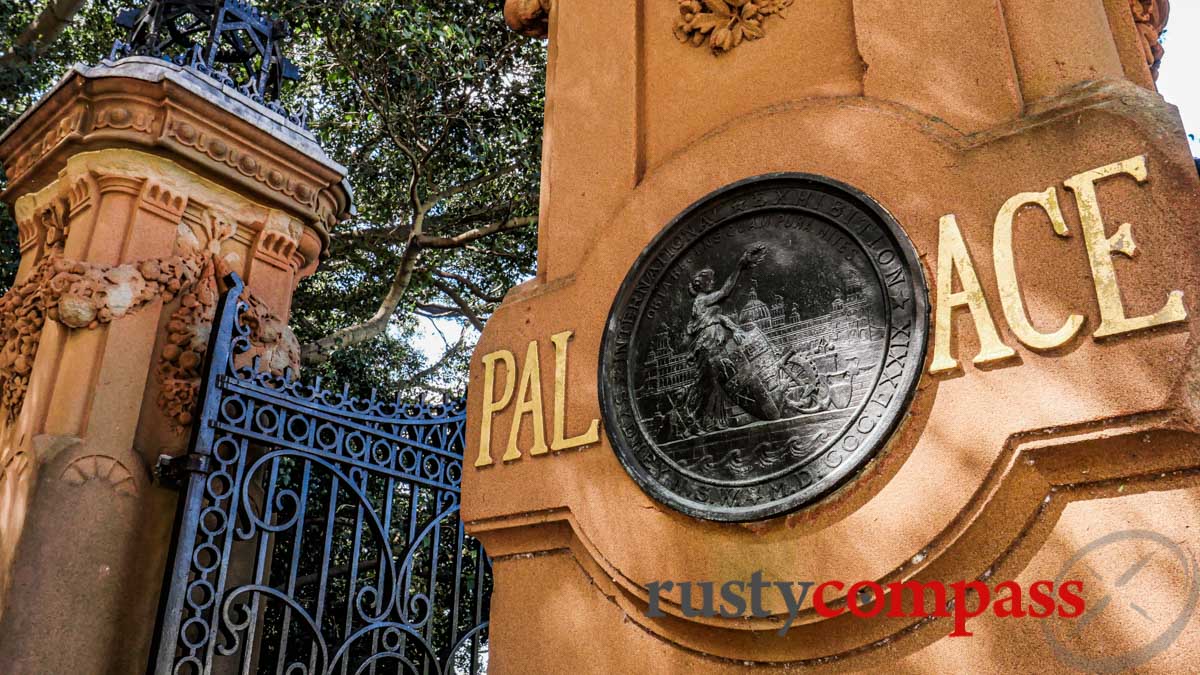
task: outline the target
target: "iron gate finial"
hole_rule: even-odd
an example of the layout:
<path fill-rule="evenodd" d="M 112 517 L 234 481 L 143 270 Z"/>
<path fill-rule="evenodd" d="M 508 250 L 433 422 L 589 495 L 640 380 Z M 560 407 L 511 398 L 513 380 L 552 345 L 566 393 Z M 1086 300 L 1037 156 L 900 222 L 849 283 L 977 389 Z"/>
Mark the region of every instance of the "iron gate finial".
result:
<path fill-rule="evenodd" d="M 274 17 L 244 0 L 149 0 L 144 7 L 121 10 L 116 19 L 117 24 L 127 30 L 125 38 L 116 40 L 109 57 L 113 61 L 128 56 L 150 56 L 188 67 L 238 91 L 303 126 L 304 119 L 286 112 L 280 102 L 281 87 L 284 81 L 297 81 L 300 76 L 299 68 L 283 54 L 282 45 L 291 35 L 290 25 L 284 20 Z"/>

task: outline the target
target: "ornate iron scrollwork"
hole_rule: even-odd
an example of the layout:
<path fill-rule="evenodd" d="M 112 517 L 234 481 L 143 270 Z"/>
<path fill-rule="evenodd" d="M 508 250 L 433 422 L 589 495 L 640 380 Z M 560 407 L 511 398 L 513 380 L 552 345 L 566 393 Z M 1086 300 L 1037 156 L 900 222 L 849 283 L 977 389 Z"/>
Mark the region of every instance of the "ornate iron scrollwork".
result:
<path fill-rule="evenodd" d="M 205 75 L 221 84 L 235 88 L 242 94 L 303 126 L 306 116 L 288 113 L 280 102 L 282 82 L 299 80 L 300 69 L 283 54 L 282 45 L 291 35 L 288 24 L 241 0 L 151 0 L 144 8 L 122 10 L 117 18 L 118 25 L 129 30 L 125 39 L 115 41 L 109 60 L 136 55 L 162 58 Z"/>
<path fill-rule="evenodd" d="M 188 457 L 205 461 L 172 461 L 168 466 L 183 488 L 173 566 L 169 568 L 154 673 L 221 672 L 227 663 L 247 672 L 323 673 L 346 672 L 474 673 L 485 664 L 490 565 L 479 543 L 466 535 L 458 514 L 464 442 L 465 401 L 456 399 L 441 404 L 360 398 L 286 376 L 277 377 L 235 360 L 250 349 L 250 330 L 242 324 L 241 281 L 232 274 L 217 311 L 206 366 L 203 394 Z"/>

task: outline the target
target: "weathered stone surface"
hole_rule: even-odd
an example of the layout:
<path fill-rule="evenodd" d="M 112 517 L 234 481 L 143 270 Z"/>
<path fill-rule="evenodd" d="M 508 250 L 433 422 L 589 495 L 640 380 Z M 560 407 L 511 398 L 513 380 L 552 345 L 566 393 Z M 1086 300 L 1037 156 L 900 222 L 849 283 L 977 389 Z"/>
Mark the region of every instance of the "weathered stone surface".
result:
<path fill-rule="evenodd" d="M 1156 94 L 1136 9 L 1126 0 L 1016 1 L 934 11 L 869 2 L 794 3 L 762 40 L 714 55 L 676 41 L 677 3 L 557 3 L 549 14 L 550 56 L 539 276 L 511 293 L 486 329 L 471 369 L 467 454 L 479 460 L 464 475 L 463 516 L 496 562 L 491 662 L 495 672 L 739 672 L 751 665 L 831 671 L 1049 671 L 1096 670 L 1112 659 L 1148 670 L 1186 668 L 1200 649 L 1200 625 L 1187 622 L 1163 649 L 1139 660 L 1182 609 L 1197 576 L 1157 539 L 1123 532 L 1148 529 L 1195 556 L 1200 548 L 1194 525 L 1200 493 L 1194 364 L 1200 275 L 1199 180 L 1177 112 Z M 903 423 L 859 476 L 817 503 L 788 516 L 749 525 L 700 521 L 654 500 L 625 472 L 605 428 L 591 442 L 548 444 L 551 428 L 581 438 L 602 413 L 598 355 L 622 281 L 651 242 L 687 207 L 726 185 L 776 171 L 818 174 L 852 185 L 878 200 L 912 240 L 930 284 L 934 314 L 945 308 L 952 368 L 933 373 L 929 359 Z M 945 620 L 822 618 L 807 604 L 787 636 L 776 635 L 788 611 L 777 597 L 760 620 L 686 615 L 672 591 L 661 618 L 646 616 L 651 582 L 747 580 L 756 571 L 776 580 L 971 580 L 1031 582 L 1078 570 L 1077 553 L 1101 572 L 1087 583 L 1087 603 L 1098 607 L 1139 553 L 1162 553 L 1136 580 L 1162 626 L 1116 613 L 1100 616 L 1082 641 L 1062 649 L 1067 623 L 980 617 L 976 637 L 949 639 Z M 1108 324 L 1117 287 L 1124 319 L 1162 316 L 1143 328 L 1095 337 Z M 939 271 L 954 240 L 948 214 L 965 250 L 948 275 Z M 1103 166 L 1110 172 L 1088 196 L 1083 176 Z M 612 31 L 612 16 L 636 16 L 635 30 Z M 978 294 L 962 288 L 964 264 L 975 271 Z M 996 349 L 988 352 L 980 326 L 994 326 Z M 1016 204 L 1005 244 L 1004 206 Z M 1052 193 L 1055 210 L 1028 204 Z M 1018 286 L 1003 288 L 1010 261 Z M 612 67 L 594 67 L 600 51 Z"/>
<path fill-rule="evenodd" d="M 328 159 L 308 134 L 240 95 L 159 60 L 133 58 L 114 64 L 76 69 L 0 138 L 0 159 L 10 180 L 3 197 L 18 220 L 22 260 L 14 288 L 0 300 L 0 630 L 0 670 L 6 673 L 141 673 L 146 667 L 177 494 L 151 482 L 150 469 L 160 454 L 181 452 L 187 440 L 218 275 L 234 269 L 246 280 L 253 351 L 277 372 L 296 363 L 299 348 L 285 323 L 295 285 L 314 270 L 327 240 L 327 227 L 348 213 L 350 196 L 342 168 Z"/>

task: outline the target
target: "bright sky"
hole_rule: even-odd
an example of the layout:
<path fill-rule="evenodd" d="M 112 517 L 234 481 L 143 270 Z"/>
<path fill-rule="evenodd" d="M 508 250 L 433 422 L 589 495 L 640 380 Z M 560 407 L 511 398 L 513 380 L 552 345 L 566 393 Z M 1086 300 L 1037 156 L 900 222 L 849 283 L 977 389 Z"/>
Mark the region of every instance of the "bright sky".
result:
<path fill-rule="evenodd" d="M 1195 0 L 1185 0 L 1172 3 L 1167 30 L 1163 43 L 1166 51 L 1158 82 L 1160 92 L 1166 99 L 1180 108 L 1185 126 L 1190 134 L 1200 138 L 1200 81 L 1197 77 L 1197 70 L 1200 66 L 1200 3 Z M 1200 144 L 1193 138 L 1192 143 L 1193 155 L 1200 156 Z"/>

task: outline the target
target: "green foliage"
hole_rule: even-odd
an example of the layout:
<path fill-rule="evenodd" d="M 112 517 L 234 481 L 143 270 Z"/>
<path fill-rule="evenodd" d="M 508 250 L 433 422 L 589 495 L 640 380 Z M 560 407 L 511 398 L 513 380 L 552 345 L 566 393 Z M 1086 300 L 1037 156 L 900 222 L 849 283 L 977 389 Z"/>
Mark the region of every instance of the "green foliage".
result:
<path fill-rule="evenodd" d="M 542 108 L 544 104 L 544 46 L 511 33 L 502 22 L 502 0 L 272 0 L 260 5 L 290 21 L 295 36 L 286 50 L 304 72 L 303 81 L 284 94 L 292 105 L 306 105 L 313 111 L 310 125 L 332 157 L 348 168 L 359 216 L 335 228 L 330 253 L 316 274 L 301 284 L 293 304 L 292 325 L 303 344 L 338 333 L 339 338 L 329 360 L 316 359 L 305 371 L 350 383 L 359 394 L 374 388 L 382 392 L 461 391 L 475 333 L 506 290 L 534 273 Z M 117 32 L 112 19 L 123 2 L 88 1 L 61 37 L 50 45 L 31 44 L 0 68 L 0 123 L 7 126 L 77 61 L 94 63 L 105 57 Z M 36 0 L 0 0 L 0 50 L 7 50 L 45 5 Z M 16 263 L 15 229 L 6 211 L 0 224 L 0 287 L 6 288 Z M 429 332 L 430 317 L 448 334 L 445 357 L 419 349 L 416 337 Z M 450 237 L 482 229 L 486 234 L 455 248 L 414 244 L 421 237 Z M 386 317 L 369 331 L 354 332 L 382 308 Z M 399 281 L 397 271 L 408 263 L 412 276 Z"/>
<path fill-rule="evenodd" d="M 35 41 L 19 45 L 20 38 L 45 6 L 44 0 L 0 0 L 0 129 L 6 129 L 59 80 L 70 66 L 79 62 L 95 62 L 107 54 L 114 38 L 119 34 L 111 18 L 118 3 L 102 0 L 86 3 L 60 37 L 48 45 Z M 0 207 L 0 292 L 6 291 L 12 283 L 19 260 L 16 226 L 8 209 Z M 0 191 L 6 187 L 6 180 L 0 175 Z"/>
<path fill-rule="evenodd" d="M 304 343 L 366 319 L 386 295 L 406 254 L 417 221 L 427 235 L 453 235 L 474 227 L 536 213 L 544 59 L 542 45 L 516 36 L 504 27 L 500 0 L 431 2 L 352 0 L 345 2 L 278 2 L 275 8 L 290 20 L 298 39 L 291 53 L 307 74 L 293 96 L 315 103 L 313 126 L 326 148 L 349 167 L 360 217 L 335 232 L 330 261 L 300 288 L 296 302 L 305 316 L 294 324 Z M 433 365 L 413 356 L 411 345 L 420 317 L 442 317 L 465 325 L 473 314 L 482 321 L 503 291 L 532 274 L 537 234 L 528 227 L 453 250 L 426 251 L 386 332 L 364 344 L 335 352 L 334 362 L 319 367 L 387 391 Z M 430 387 L 461 387 L 469 344 L 462 344 L 438 370 L 424 375 Z M 501 172 L 506 174 L 440 200 L 437 196 L 469 182 Z M 442 290 L 449 285 L 467 306 L 460 306 Z M 466 284 L 433 275 L 435 270 L 468 280 Z"/>

